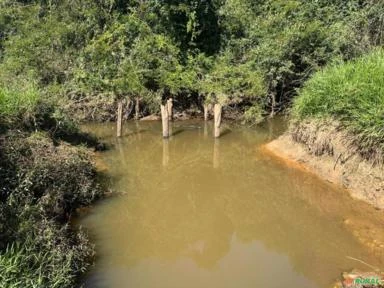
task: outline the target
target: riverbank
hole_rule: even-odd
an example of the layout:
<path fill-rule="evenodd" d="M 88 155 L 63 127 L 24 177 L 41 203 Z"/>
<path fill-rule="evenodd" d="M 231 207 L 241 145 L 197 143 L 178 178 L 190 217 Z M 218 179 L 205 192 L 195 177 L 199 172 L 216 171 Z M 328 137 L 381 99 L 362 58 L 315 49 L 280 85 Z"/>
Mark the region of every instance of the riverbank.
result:
<path fill-rule="evenodd" d="M 288 132 L 265 147 L 283 159 L 300 163 L 300 167 L 310 170 L 322 178 L 346 188 L 354 198 L 363 200 L 380 209 L 384 209 L 384 109 L 384 90 L 382 84 L 384 80 L 384 49 L 377 49 L 371 53 L 352 61 L 330 65 L 315 74 L 311 79 L 307 81 L 294 102 L 291 112 L 290 128 Z"/>
<path fill-rule="evenodd" d="M 92 160 L 90 151 L 86 148 L 72 145 L 63 141 L 55 142 L 44 132 L 28 133 L 24 131 L 10 131 L 0 136 L 0 184 L 2 188 L 0 202 L 0 287 L 74 287 L 80 275 L 86 271 L 94 256 L 93 244 L 89 242 L 87 235 L 81 230 L 75 231 L 69 225 L 70 218 L 78 207 L 87 206 L 101 196 L 102 192 L 96 180 L 97 175 Z"/>
<path fill-rule="evenodd" d="M 73 230 L 68 223 L 78 207 L 87 206 L 103 195 L 97 180 L 97 174 L 89 147 L 93 147 L 98 143 L 97 139 L 83 133 L 52 103 L 41 100 L 37 91 L 13 91 L 0 88 L 0 250 L 0 287 L 51 287 L 70 288 L 77 284 L 79 276 L 87 270 L 94 256 L 94 249 L 83 230 Z"/>
<path fill-rule="evenodd" d="M 357 148 L 353 145 L 353 137 L 349 134 L 341 129 L 337 122 L 331 121 L 312 121 L 303 122 L 296 126 L 291 126 L 290 130 L 280 137 L 264 146 L 263 149 L 279 158 L 288 165 L 293 165 L 297 167 L 311 172 L 328 181 L 344 187 L 348 190 L 352 197 L 365 201 L 380 209 L 384 209 L 384 168 L 382 164 L 376 164 L 363 158 L 359 153 Z"/>

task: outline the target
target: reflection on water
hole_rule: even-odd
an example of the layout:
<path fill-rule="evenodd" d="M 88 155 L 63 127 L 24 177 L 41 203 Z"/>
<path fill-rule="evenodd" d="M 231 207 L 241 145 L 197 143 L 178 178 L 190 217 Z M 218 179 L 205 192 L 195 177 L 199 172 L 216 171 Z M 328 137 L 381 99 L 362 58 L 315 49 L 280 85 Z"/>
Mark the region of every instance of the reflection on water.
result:
<path fill-rule="evenodd" d="M 115 139 L 114 125 L 89 125 L 84 128 L 99 135 L 114 148 L 99 156 L 112 180 L 112 188 L 126 194 L 101 202 L 81 223 L 89 229 L 97 246 L 98 258 L 96 266 L 87 279 L 84 286 L 93 288 L 148 287 L 165 288 L 204 287 L 329 287 L 341 272 L 357 268 L 364 270 L 373 269 L 349 257 L 362 260 L 376 267 L 383 268 L 384 255 L 363 247 L 354 235 L 359 227 L 380 228 L 384 219 L 380 212 L 360 202 L 351 200 L 346 193 L 308 174 L 283 166 L 259 151 L 258 147 L 280 133 L 282 128 L 277 121 L 253 130 L 240 127 L 227 127 L 229 132 L 219 139 L 212 139 L 212 123 L 194 122 L 173 123 L 173 138 L 162 140 L 160 123 L 131 123 L 125 127 L 124 138 Z M 349 223 L 365 223 L 352 228 L 344 223 L 347 218 Z"/>

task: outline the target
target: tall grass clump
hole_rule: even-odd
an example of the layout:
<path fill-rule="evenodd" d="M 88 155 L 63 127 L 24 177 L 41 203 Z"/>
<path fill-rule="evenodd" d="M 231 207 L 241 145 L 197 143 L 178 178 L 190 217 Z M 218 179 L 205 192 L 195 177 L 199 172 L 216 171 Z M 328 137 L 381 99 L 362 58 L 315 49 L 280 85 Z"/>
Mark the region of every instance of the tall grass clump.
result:
<path fill-rule="evenodd" d="M 85 272 L 88 265 L 86 258 L 90 255 L 91 249 L 86 239 L 78 238 L 84 236 L 71 235 L 67 235 L 61 231 L 64 229 L 54 228 L 55 224 L 46 224 L 45 229 L 38 232 L 46 233 L 44 236 L 29 236 L 22 242 L 14 242 L 7 247 L 0 255 L 0 286 L 6 288 L 23 288 L 27 287 L 36 288 L 71 288 L 76 286 L 77 278 L 80 274 Z M 68 244 L 72 241 L 78 244 Z"/>
<path fill-rule="evenodd" d="M 40 98 L 40 95 L 37 88 L 33 85 L 29 85 L 26 87 L 21 88 L 9 87 L 0 87 L 0 115 L 3 117 L 14 117 L 21 113 L 27 113 L 32 112 L 35 108 Z"/>
<path fill-rule="evenodd" d="M 362 156 L 375 162 L 384 162 L 384 49 L 380 48 L 365 56 L 349 62 L 329 66 L 317 73 L 304 85 L 294 103 L 292 110 L 292 116 L 294 121 L 300 121 L 304 119 L 314 118 L 327 119 L 334 119 L 341 123 L 342 127 L 354 137 L 353 142 Z"/>

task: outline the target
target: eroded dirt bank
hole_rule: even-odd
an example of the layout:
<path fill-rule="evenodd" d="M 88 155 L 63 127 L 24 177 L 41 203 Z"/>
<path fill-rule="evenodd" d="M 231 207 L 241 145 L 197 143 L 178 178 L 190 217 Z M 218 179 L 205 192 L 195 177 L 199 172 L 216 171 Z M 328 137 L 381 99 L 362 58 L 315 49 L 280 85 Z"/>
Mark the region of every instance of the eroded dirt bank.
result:
<path fill-rule="evenodd" d="M 300 169 L 304 169 L 316 174 L 322 178 L 328 181 L 342 186 L 348 190 L 352 197 L 363 200 L 373 205 L 377 208 L 384 209 L 384 166 L 381 164 L 375 164 L 362 158 L 354 147 L 353 142 L 353 138 L 342 131 L 337 123 L 331 122 L 309 121 L 290 128 L 289 131 L 277 139 L 263 146 L 266 153 L 272 154 L 289 165 L 293 165 Z"/>

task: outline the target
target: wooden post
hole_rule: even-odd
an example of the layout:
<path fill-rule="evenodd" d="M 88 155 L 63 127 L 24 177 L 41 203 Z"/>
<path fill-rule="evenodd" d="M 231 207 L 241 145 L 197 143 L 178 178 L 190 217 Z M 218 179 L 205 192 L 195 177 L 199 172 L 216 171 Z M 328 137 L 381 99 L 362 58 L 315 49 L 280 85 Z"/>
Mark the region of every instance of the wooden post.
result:
<path fill-rule="evenodd" d="M 204 104 L 204 121 L 208 121 L 208 104 Z"/>
<path fill-rule="evenodd" d="M 172 121 L 173 119 L 173 99 L 171 98 L 167 100 L 167 109 L 169 121 Z"/>
<path fill-rule="evenodd" d="M 169 119 L 168 110 L 166 106 L 165 105 L 161 105 L 161 109 L 162 125 L 162 129 L 164 139 L 169 137 Z"/>
<path fill-rule="evenodd" d="M 122 133 L 122 122 L 123 106 L 123 101 L 121 100 L 118 101 L 117 119 L 117 137 L 121 137 Z"/>
<path fill-rule="evenodd" d="M 136 97 L 135 112 L 135 120 L 139 120 L 140 108 L 140 98 L 138 97 Z"/>
<path fill-rule="evenodd" d="M 214 136 L 215 138 L 219 138 L 220 137 L 220 133 L 221 121 L 222 108 L 221 104 L 215 104 L 214 109 Z"/>

